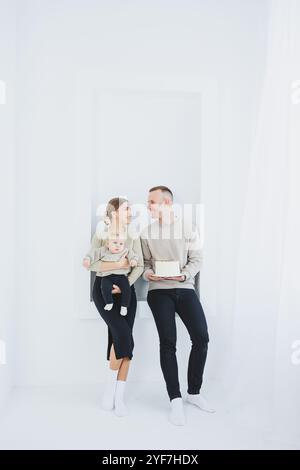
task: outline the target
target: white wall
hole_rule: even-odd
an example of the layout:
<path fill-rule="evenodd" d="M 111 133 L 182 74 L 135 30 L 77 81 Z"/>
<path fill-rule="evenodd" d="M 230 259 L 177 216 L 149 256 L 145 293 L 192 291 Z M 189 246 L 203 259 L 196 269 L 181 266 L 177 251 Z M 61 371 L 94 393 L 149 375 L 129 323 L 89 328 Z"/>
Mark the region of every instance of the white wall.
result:
<path fill-rule="evenodd" d="M 0 256 L 1 260 L 0 277 L 0 352 L 0 409 L 3 405 L 13 384 L 14 354 L 15 349 L 13 325 L 14 307 L 14 292 L 17 280 L 14 253 L 15 246 L 14 239 L 14 217 L 15 213 L 14 198 L 14 133 L 15 111 L 14 107 L 15 97 L 15 59 L 16 49 L 15 18 L 15 1 L 8 2 L 0 1 L 0 80 L 6 84 L 1 87 L 5 89 L 5 102 L 1 98 L 0 109 L 0 181 L 1 195 L 0 202 L 1 224 L 1 239 Z"/>
<path fill-rule="evenodd" d="M 208 318 L 211 340 L 207 372 L 210 377 L 220 377 L 230 346 L 237 238 L 243 200 L 245 179 L 253 134 L 264 64 L 267 18 L 267 1 L 261 0 L 241 1 L 237 0 L 167 1 L 130 1 L 23 0 L 18 2 L 18 36 L 17 75 L 18 96 L 17 149 L 17 247 L 22 247 L 22 256 L 15 273 L 17 283 L 18 364 L 16 379 L 17 384 L 81 383 L 101 380 L 106 349 L 106 330 L 101 320 L 81 320 L 75 315 L 76 305 L 74 269 L 83 257 L 76 242 L 77 215 L 76 210 L 76 167 L 78 119 L 76 108 L 77 76 L 97 73 L 107 84 L 120 77 L 132 84 L 139 77 L 166 82 L 168 77 L 187 78 L 186 82 L 206 79 L 216 80 L 219 85 L 219 108 L 216 117 L 220 152 L 217 178 L 205 183 L 219 192 L 218 217 L 208 213 L 209 229 L 218 234 L 218 262 L 215 267 L 218 298 L 217 316 Z M 134 379 L 142 376 L 150 379 L 161 378 L 157 345 L 148 340 L 157 336 L 152 320 L 137 318 L 135 330 L 135 358 L 130 377 Z M 185 331 L 180 327 L 180 344 L 187 339 Z M 83 172 L 82 179 L 91 177 Z"/>

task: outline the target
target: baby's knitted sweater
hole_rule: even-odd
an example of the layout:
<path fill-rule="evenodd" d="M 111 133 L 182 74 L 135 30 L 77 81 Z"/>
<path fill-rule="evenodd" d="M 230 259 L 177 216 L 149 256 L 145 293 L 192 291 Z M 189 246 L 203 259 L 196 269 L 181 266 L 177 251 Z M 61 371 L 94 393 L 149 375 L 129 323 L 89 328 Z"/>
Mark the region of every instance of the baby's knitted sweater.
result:
<path fill-rule="evenodd" d="M 90 251 L 86 254 L 85 258 L 90 259 L 90 264 L 94 263 L 98 261 L 103 261 L 116 262 L 120 261 L 122 257 L 127 257 L 129 262 L 133 260 L 139 261 L 139 256 L 134 252 L 132 248 L 125 247 L 121 252 L 117 253 L 112 253 L 106 245 L 103 245 L 99 247 L 91 247 Z M 113 274 L 121 274 L 125 275 L 129 273 L 132 268 L 128 267 L 129 268 L 115 269 L 101 272 L 97 272 L 97 275 L 101 277 L 107 276 Z"/>

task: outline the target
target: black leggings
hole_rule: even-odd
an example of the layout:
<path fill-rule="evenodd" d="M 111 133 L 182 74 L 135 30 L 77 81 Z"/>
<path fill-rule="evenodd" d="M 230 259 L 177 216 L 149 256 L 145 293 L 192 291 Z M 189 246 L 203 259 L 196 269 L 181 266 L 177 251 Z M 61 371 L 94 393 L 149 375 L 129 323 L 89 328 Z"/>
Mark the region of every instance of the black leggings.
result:
<path fill-rule="evenodd" d="M 195 293 L 194 289 L 178 288 L 171 289 L 155 289 L 148 291 L 147 300 L 155 321 L 158 332 L 160 343 L 160 362 L 170 400 L 181 396 L 178 374 L 178 368 L 176 354 L 176 339 L 177 335 L 176 331 L 175 312 L 177 312 L 187 329 L 192 342 L 192 346 L 189 358 L 188 369 L 188 394 L 198 394 L 202 385 L 203 373 L 207 355 L 209 338 L 205 316 L 200 301 Z"/>
<path fill-rule="evenodd" d="M 115 354 L 117 359 L 127 357 L 131 360 L 133 356 L 134 342 L 132 332 L 136 313 L 137 301 L 134 285 L 131 286 L 131 298 L 126 317 L 120 315 L 121 301 L 121 294 L 113 294 L 113 308 L 109 311 L 105 310 L 104 307 L 106 303 L 103 298 L 101 290 L 102 277 L 96 275 L 93 287 L 92 296 L 97 309 L 100 315 L 106 323 L 108 327 L 107 361 L 110 359 L 110 354 L 112 343 L 114 346 Z"/>
<path fill-rule="evenodd" d="M 112 292 L 113 284 L 117 285 L 121 290 L 121 306 L 128 307 L 130 304 L 130 299 L 131 291 L 130 286 L 127 275 L 117 274 L 113 274 L 102 277 L 101 286 L 102 295 L 104 300 L 106 304 L 110 304 L 114 301 Z"/>

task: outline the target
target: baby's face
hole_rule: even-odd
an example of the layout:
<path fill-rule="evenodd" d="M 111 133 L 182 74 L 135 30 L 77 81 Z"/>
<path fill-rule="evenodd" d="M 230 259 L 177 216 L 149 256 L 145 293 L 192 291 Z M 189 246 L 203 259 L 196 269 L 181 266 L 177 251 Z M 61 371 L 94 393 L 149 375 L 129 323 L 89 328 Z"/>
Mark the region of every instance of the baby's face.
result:
<path fill-rule="evenodd" d="M 111 253 L 117 253 L 121 252 L 124 248 L 125 244 L 124 240 L 116 238 L 112 239 L 111 238 L 108 242 L 108 249 L 109 249 Z"/>

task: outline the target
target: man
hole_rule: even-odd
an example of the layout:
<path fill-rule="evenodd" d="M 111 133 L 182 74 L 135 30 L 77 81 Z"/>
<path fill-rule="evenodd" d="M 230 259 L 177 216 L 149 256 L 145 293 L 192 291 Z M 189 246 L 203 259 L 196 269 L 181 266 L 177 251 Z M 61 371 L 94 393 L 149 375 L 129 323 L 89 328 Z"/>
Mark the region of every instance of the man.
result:
<path fill-rule="evenodd" d="M 160 362 L 170 401 L 170 409 L 169 420 L 176 425 L 185 425 L 185 417 L 178 376 L 178 369 L 176 355 L 176 330 L 175 313 L 177 312 L 187 329 L 191 339 L 192 343 L 188 366 L 188 379 L 187 402 L 209 412 L 214 412 L 200 393 L 204 368 L 206 360 L 209 339 L 206 320 L 201 304 L 195 291 L 195 275 L 200 271 L 201 255 L 199 235 L 193 223 L 188 224 L 174 213 L 172 191 L 165 186 L 157 186 L 149 189 L 148 200 L 148 209 L 155 222 L 149 225 L 141 234 L 141 240 L 144 259 L 144 268 L 143 278 L 149 282 L 147 301 L 152 312 L 159 336 L 160 350 Z M 154 272 L 155 262 L 160 260 L 179 261 L 180 269 L 180 275 L 173 277 L 157 277 Z"/>

